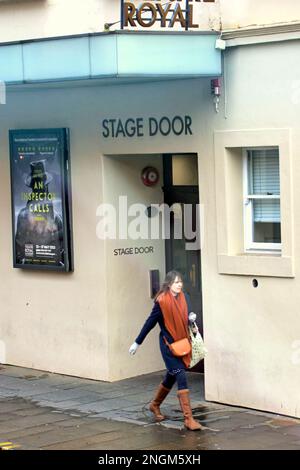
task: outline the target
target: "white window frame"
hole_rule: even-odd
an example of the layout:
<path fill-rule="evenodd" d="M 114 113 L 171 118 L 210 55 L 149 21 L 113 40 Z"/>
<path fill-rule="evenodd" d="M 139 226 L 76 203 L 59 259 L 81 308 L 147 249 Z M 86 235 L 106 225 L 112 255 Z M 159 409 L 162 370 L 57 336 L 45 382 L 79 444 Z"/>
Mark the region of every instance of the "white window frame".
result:
<path fill-rule="evenodd" d="M 270 200 L 274 199 L 281 200 L 281 189 L 280 191 L 280 195 L 254 195 L 248 194 L 249 183 L 248 166 L 248 151 L 255 150 L 263 150 L 267 149 L 278 148 L 277 146 L 271 147 L 270 145 L 265 147 L 248 147 L 243 149 L 243 190 L 244 222 L 244 246 L 245 252 L 281 252 L 282 248 L 282 243 L 258 243 L 253 241 L 254 237 L 253 208 L 253 201 L 256 199 L 266 199 Z"/>

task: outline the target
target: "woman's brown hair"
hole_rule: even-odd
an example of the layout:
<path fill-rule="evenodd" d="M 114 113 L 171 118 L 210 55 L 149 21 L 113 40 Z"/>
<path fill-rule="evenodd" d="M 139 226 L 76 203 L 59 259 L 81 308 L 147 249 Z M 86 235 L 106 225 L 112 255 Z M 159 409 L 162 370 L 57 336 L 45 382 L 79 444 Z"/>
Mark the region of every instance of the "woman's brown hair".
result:
<path fill-rule="evenodd" d="M 160 294 L 165 293 L 169 290 L 170 286 L 175 282 L 176 277 L 178 277 L 182 282 L 183 280 L 182 274 L 177 271 L 173 270 L 172 270 L 167 273 L 163 283 L 160 290 L 159 291 L 156 295 L 154 299 L 154 301 L 156 301 Z"/>

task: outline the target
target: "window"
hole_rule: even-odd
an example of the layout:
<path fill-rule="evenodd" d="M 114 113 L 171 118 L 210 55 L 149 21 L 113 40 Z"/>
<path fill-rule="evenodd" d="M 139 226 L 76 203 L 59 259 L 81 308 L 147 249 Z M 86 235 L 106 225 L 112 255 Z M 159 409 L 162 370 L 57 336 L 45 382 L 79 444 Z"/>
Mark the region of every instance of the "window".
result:
<path fill-rule="evenodd" d="M 268 147 L 264 148 L 249 148 L 244 151 L 244 216 L 245 238 L 245 250 L 281 250 L 281 221 L 280 198 L 280 182 L 279 159 L 279 151 L 278 147 Z"/>

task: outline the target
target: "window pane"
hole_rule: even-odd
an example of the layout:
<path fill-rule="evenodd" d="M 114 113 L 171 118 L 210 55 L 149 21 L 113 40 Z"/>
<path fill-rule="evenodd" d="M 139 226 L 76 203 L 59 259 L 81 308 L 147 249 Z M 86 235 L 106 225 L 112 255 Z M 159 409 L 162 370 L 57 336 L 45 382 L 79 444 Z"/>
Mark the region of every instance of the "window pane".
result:
<path fill-rule="evenodd" d="M 281 243 L 281 224 L 279 223 L 262 223 L 258 222 L 258 223 L 254 222 L 254 237 L 253 242 L 258 243 Z"/>
<path fill-rule="evenodd" d="M 267 148 L 269 149 L 253 150 L 248 150 L 248 157 L 249 181 L 249 193 L 256 195 L 262 194 L 263 195 L 279 195 L 280 193 L 279 157 L 279 152 L 278 148 Z"/>
<path fill-rule="evenodd" d="M 280 200 L 269 200 L 262 199 L 260 200 L 253 200 L 253 233 L 254 235 L 253 242 L 258 243 L 281 243 L 281 229 L 280 204 Z"/>
<path fill-rule="evenodd" d="M 280 208 L 280 200 L 274 199 L 254 199 L 253 202 L 253 218 L 254 222 L 275 222 L 280 223 L 281 219 Z"/>

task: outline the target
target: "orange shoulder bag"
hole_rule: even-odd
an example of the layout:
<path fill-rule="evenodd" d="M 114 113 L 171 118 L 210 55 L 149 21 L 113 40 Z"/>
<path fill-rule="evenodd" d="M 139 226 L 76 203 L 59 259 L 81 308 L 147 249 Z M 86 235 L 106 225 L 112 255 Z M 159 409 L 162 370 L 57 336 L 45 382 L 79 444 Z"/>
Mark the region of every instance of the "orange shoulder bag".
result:
<path fill-rule="evenodd" d="M 191 351 L 191 345 L 188 339 L 186 338 L 176 341 L 170 344 L 166 339 L 164 336 L 164 340 L 167 345 L 174 356 L 178 357 L 182 357 L 190 353 Z"/>

